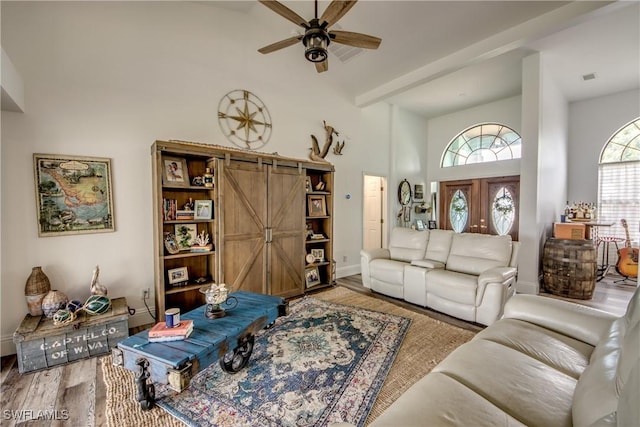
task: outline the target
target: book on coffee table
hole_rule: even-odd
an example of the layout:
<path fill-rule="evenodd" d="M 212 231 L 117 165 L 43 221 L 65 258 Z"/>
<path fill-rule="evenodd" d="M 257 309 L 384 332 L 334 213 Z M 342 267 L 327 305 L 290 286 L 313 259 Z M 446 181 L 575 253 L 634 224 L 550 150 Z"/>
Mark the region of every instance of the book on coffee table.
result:
<path fill-rule="evenodd" d="M 192 333 L 191 329 L 187 334 L 183 335 L 171 335 L 165 336 L 149 337 L 148 340 L 150 342 L 161 342 L 178 341 L 186 339 Z"/>
<path fill-rule="evenodd" d="M 148 335 L 150 342 L 157 342 L 164 337 L 163 341 L 176 340 L 183 339 L 189 336 L 193 330 L 193 320 L 183 320 L 175 327 L 167 327 L 165 322 L 159 322 L 150 329 Z M 166 339 L 171 338 L 173 339 Z"/>

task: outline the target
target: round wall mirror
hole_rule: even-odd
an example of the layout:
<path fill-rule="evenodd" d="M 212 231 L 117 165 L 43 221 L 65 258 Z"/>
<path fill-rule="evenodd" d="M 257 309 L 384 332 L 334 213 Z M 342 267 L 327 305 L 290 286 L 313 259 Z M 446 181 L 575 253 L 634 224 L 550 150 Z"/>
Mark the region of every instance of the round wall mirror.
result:
<path fill-rule="evenodd" d="M 399 184 L 398 191 L 398 199 L 400 204 L 404 206 L 411 204 L 412 197 L 411 186 L 409 182 L 405 179 Z"/>

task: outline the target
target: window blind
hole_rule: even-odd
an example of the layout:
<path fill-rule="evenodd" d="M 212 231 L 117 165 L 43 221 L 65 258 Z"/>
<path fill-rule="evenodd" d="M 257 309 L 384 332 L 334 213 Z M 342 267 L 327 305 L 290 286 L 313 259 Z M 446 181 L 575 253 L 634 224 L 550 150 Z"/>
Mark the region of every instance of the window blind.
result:
<path fill-rule="evenodd" d="M 625 238 L 625 232 L 620 219 L 625 219 L 627 223 L 631 241 L 633 247 L 638 247 L 640 238 L 639 226 L 640 222 L 640 161 L 627 162 L 605 163 L 599 165 L 599 187 L 598 191 L 597 216 L 599 222 L 615 222 L 612 227 L 599 227 L 598 232 L 600 236 L 608 236 Z M 625 246 L 625 241 L 619 247 Z"/>

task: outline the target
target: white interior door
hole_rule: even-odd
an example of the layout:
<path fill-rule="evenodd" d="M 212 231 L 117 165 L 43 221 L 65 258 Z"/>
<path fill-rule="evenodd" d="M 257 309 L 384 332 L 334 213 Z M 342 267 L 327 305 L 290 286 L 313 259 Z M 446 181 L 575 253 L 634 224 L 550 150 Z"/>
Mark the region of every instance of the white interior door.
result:
<path fill-rule="evenodd" d="M 385 181 L 384 177 L 368 175 L 364 175 L 364 201 L 363 224 L 363 249 L 383 248 L 384 205 L 384 195 Z"/>

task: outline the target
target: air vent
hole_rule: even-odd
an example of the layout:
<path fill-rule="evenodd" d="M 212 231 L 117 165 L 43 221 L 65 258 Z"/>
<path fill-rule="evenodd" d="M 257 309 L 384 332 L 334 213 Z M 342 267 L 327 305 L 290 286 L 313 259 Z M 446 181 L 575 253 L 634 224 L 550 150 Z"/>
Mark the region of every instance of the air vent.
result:
<path fill-rule="evenodd" d="M 590 73 L 582 76 L 583 80 L 586 81 L 595 79 L 596 77 L 595 73 Z"/>
<path fill-rule="evenodd" d="M 329 51 L 342 62 L 345 63 L 362 53 L 363 53 L 364 49 L 356 47 L 349 46 L 337 43 L 331 43 L 328 47 Z M 341 30 L 343 28 L 338 24 L 336 24 L 331 27 L 331 29 Z"/>

